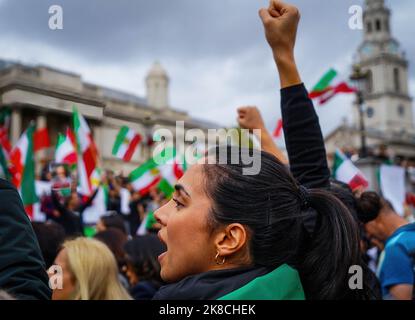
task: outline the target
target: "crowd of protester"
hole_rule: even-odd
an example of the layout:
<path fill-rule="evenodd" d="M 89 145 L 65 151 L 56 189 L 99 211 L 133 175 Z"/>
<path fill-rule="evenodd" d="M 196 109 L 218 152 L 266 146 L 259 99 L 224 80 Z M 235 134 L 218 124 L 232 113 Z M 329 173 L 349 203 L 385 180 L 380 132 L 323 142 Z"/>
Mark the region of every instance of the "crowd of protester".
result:
<path fill-rule="evenodd" d="M 146 196 L 134 191 L 126 178 L 107 172 L 103 182 L 108 188 L 108 199 L 106 211 L 93 227 L 84 223 L 83 213 L 93 203 L 96 193 L 87 198 L 80 197 L 76 189 L 76 180 L 64 166 L 57 166 L 52 170 L 45 169 L 42 178 L 53 183 L 51 193 L 42 197 L 41 209 L 46 215 L 46 221 L 29 223 L 17 191 L 6 181 L 0 180 L 0 230 L 2 237 L 0 250 L 0 299 L 144 300 L 149 299 L 350 299 L 361 300 L 390 299 L 414 299 L 415 224 L 397 214 L 390 203 L 373 191 L 355 192 L 348 185 L 331 179 L 324 143 L 317 115 L 296 67 L 293 52 L 300 15 L 296 8 L 276 0 L 260 12 L 268 42 L 272 50 L 281 81 L 281 107 L 288 158 L 278 149 L 267 131 L 257 107 L 238 108 L 238 122 L 242 128 L 261 129 L 261 150 L 251 150 L 252 154 L 260 159 L 261 171 L 253 175 L 243 173 L 250 168 L 241 160 L 237 163 L 231 162 L 242 150 L 237 147 L 218 146 L 214 165 L 201 163 L 189 168 L 177 184 L 172 199 L 168 198 L 155 187 Z M 359 266 L 363 275 L 355 288 L 350 286 L 351 266 Z M 221 153 L 228 156 L 226 162 L 219 161 Z"/>

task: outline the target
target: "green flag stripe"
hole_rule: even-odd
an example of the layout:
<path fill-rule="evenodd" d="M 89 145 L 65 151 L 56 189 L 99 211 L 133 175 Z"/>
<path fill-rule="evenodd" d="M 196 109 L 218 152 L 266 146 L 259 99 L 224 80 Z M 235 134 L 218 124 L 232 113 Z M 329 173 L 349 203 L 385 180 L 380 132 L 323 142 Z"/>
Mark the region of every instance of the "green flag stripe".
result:
<path fill-rule="evenodd" d="M 218 299 L 219 300 L 305 300 L 305 295 L 298 272 L 294 269 L 286 264 L 284 264 L 268 274 L 256 278 L 250 282 L 243 286 Z"/>
<path fill-rule="evenodd" d="M 129 130 L 130 129 L 126 126 L 123 126 L 117 135 L 114 146 L 113 145 L 112 154 L 115 155 L 116 155 L 121 145 L 122 145 Z"/>
<path fill-rule="evenodd" d="M 156 168 L 160 165 L 164 164 L 175 157 L 176 156 L 176 152 L 175 148 L 166 148 L 156 156 L 149 160 L 139 167 L 132 172 L 131 173 L 129 177 L 131 181 L 134 181 L 138 179 L 147 172 Z"/>
<path fill-rule="evenodd" d="M 64 143 L 64 142 L 66 138 L 63 134 L 58 134 L 58 138 L 57 142 L 56 149 L 63 143 Z"/>
<path fill-rule="evenodd" d="M 159 182 L 158 189 L 168 198 L 170 198 L 174 192 L 175 190 L 173 186 L 165 179 L 161 179 L 160 184 Z"/>
<path fill-rule="evenodd" d="M 157 222 L 156 217 L 155 219 L 154 213 L 152 210 L 150 213 L 149 211 L 146 221 L 146 229 L 148 230 L 153 228 L 153 227 Z"/>
<path fill-rule="evenodd" d="M 77 131 L 80 127 L 80 122 L 79 117 L 78 110 L 76 106 L 73 106 L 73 122 L 74 130 Z"/>
<path fill-rule="evenodd" d="M 173 147 L 168 147 L 170 148 L 166 148 L 163 150 L 157 155 L 153 157 L 154 162 L 155 162 L 159 165 L 163 165 L 167 163 L 170 160 L 176 157 L 176 149 Z"/>
<path fill-rule="evenodd" d="M 129 177 L 131 181 L 134 181 L 138 179 L 147 172 L 156 168 L 157 168 L 158 165 L 155 163 L 153 159 L 150 159 L 142 165 L 133 171 L 131 173 Z"/>
<path fill-rule="evenodd" d="M 337 75 L 337 73 L 334 69 L 330 69 L 319 81 L 312 90 L 313 91 L 322 91 L 326 89 Z"/>
<path fill-rule="evenodd" d="M 10 180 L 10 173 L 8 169 L 6 158 L 3 151 L 3 149 L 0 145 L 0 165 L 4 174 L 4 178 L 8 180 Z"/>
<path fill-rule="evenodd" d="M 36 203 L 38 200 L 36 193 L 35 186 L 35 169 L 33 149 L 33 136 L 35 128 L 33 125 L 28 128 L 26 133 L 28 141 L 28 149 L 26 155 L 25 164 L 23 172 L 22 180 L 21 189 L 22 198 L 24 205 L 28 205 Z"/>
<path fill-rule="evenodd" d="M 333 177 L 335 177 L 336 173 L 336 172 L 341 165 L 344 161 L 343 157 L 338 153 L 340 152 L 336 151 L 334 157 L 332 172 Z"/>

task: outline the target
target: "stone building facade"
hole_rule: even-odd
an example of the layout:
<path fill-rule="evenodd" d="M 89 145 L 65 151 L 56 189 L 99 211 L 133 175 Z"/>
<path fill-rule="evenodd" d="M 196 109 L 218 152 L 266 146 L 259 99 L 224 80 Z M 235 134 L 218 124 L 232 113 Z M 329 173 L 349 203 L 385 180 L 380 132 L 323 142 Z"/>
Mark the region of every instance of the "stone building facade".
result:
<path fill-rule="evenodd" d="M 176 134 L 183 136 L 188 129 L 200 129 L 204 134 L 209 129 L 217 129 L 219 125 L 190 117 L 188 113 L 172 108 L 169 103 L 169 78 L 166 71 L 159 63 L 155 63 L 151 68 L 146 77 L 146 98 L 141 97 L 109 88 L 85 82 L 79 74 L 59 70 L 41 65 L 34 66 L 26 65 L 10 61 L 0 60 L 0 105 L 10 107 L 12 111 L 11 120 L 10 137 L 13 145 L 31 121 L 35 121 L 38 128 L 47 127 L 51 142 L 51 147 L 36 154 L 37 165 L 38 171 L 42 164 L 53 159 L 58 133 L 64 133 L 67 126 L 71 126 L 72 109 L 75 104 L 87 120 L 91 128 L 95 142 L 99 150 L 103 167 L 127 174 L 150 157 L 153 148 L 145 142 L 157 128 L 167 128 L 176 133 L 176 121 L 183 121 L 185 128 Z M 119 130 L 123 124 L 135 130 L 143 137 L 143 141 L 137 149 L 130 163 L 125 163 L 111 154 L 114 141 Z"/>

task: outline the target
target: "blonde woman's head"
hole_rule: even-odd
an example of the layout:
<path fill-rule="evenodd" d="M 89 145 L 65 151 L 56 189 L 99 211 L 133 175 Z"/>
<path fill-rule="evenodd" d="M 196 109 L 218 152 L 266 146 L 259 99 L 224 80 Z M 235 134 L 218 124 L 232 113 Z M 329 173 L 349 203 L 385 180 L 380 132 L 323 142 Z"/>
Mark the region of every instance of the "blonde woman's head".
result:
<path fill-rule="evenodd" d="M 60 300 L 71 299 L 78 300 L 118 300 L 131 299 L 127 292 L 120 283 L 118 277 L 118 270 L 115 258 L 106 245 L 99 241 L 92 239 L 80 238 L 64 242 L 62 249 L 56 259 L 54 263 L 62 268 L 62 287 L 54 289 L 53 294 L 53 300 Z"/>

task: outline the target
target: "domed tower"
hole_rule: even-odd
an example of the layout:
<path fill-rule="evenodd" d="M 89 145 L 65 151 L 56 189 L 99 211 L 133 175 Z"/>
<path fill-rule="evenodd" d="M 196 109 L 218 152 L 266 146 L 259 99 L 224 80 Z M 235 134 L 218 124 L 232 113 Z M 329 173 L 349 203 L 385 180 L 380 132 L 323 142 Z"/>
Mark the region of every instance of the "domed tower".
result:
<path fill-rule="evenodd" d="M 361 66 L 362 71 L 368 71 L 368 85 L 365 94 L 365 121 L 367 129 L 375 129 L 387 133 L 414 133 L 414 128 L 412 110 L 412 100 L 409 94 L 408 67 L 408 62 L 398 41 L 394 39 L 391 32 L 390 23 L 391 12 L 385 5 L 385 0 L 365 0 L 366 3 L 363 20 L 364 24 L 364 39 L 358 50 L 356 63 Z M 355 114 L 355 123 L 359 123 L 357 112 Z"/>
<path fill-rule="evenodd" d="M 146 78 L 147 102 L 150 106 L 159 109 L 165 109 L 169 107 L 168 97 L 169 85 L 169 78 L 165 70 L 159 62 L 155 62 L 149 72 Z"/>

